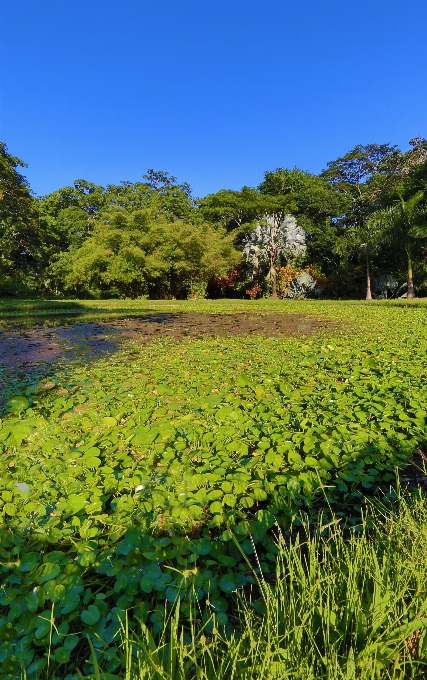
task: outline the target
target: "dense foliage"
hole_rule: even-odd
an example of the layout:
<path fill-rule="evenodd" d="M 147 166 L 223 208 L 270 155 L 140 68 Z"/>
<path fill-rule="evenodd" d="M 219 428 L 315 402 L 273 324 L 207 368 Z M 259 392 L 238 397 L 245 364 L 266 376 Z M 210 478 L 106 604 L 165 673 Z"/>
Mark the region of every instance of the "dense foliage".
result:
<path fill-rule="evenodd" d="M 106 359 L 91 364 L 67 366 L 32 382 L 17 376 L 9 378 L 9 412 L 0 423 L 2 528 L 1 535 L 2 590 L 0 594 L 1 673 L 10 680 L 24 667 L 28 679 L 40 672 L 70 679 L 79 667 L 86 675 L 93 670 L 88 639 L 97 664 L 110 673 L 121 673 L 124 662 L 119 642 L 121 625 L 136 633 L 141 623 L 156 637 L 179 600 L 179 621 L 189 633 L 191 620 L 197 619 L 209 636 L 214 629 L 231 636 L 235 620 L 235 596 L 275 572 L 278 552 L 277 531 L 289 537 L 305 516 L 311 522 L 322 509 L 323 522 L 345 521 L 347 527 L 358 527 L 366 497 L 380 491 L 387 497 L 397 469 L 406 467 L 417 449 L 426 446 L 426 307 L 327 303 L 223 302 L 215 303 L 144 303 L 144 310 L 192 309 L 229 312 L 250 308 L 266 314 L 282 309 L 319 315 L 338 324 L 322 335 L 280 339 L 255 336 L 155 342 L 143 348 L 133 344 Z M 418 621 L 423 612 L 414 604 L 411 615 L 395 626 Z M 365 624 L 371 631 L 365 639 L 374 641 L 376 618 Z M 404 594 L 409 607 L 412 590 Z M 411 632 L 423 626 L 412 623 Z"/>
<path fill-rule="evenodd" d="M 389 144 L 359 145 L 345 155 L 329 163 L 319 176 L 295 168 L 267 171 L 257 188 L 243 187 L 241 191 L 224 189 L 203 198 L 193 198 L 189 185 L 162 171 L 148 170 L 140 182 L 129 182 L 103 187 L 81 179 L 44 197 L 36 198 L 17 168 L 25 164 L 10 155 L 3 142 L 0 149 L 0 295 L 18 295 L 30 291 L 50 296 L 169 298 L 239 296 L 252 295 L 284 295 L 277 283 L 277 269 L 283 267 L 315 272 L 309 295 L 346 298 L 425 295 L 427 288 L 425 257 L 427 242 L 427 141 L 415 137 L 406 153 Z M 282 236 L 290 220 L 296 220 L 297 241 L 283 249 Z M 248 242 L 259 246 L 261 236 L 263 257 L 245 257 Z M 385 287 L 379 282 L 384 275 L 396 283 Z"/>

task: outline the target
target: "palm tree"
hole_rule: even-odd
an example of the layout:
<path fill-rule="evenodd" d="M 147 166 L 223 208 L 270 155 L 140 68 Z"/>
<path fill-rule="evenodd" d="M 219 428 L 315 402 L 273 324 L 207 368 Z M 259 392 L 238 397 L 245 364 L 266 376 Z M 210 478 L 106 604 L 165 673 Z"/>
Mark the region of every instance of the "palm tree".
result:
<path fill-rule="evenodd" d="M 405 252 L 407 260 L 408 299 L 413 299 L 415 296 L 413 280 L 413 253 L 416 240 L 427 236 L 427 206 L 424 202 L 424 191 L 420 191 L 405 200 L 401 194 L 395 204 L 387 208 L 378 210 L 373 214 L 368 222 L 373 227 L 378 227 L 384 230 L 384 234 L 388 240 L 395 244 L 396 248 Z"/>
<path fill-rule="evenodd" d="M 381 224 L 374 224 L 370 221 L 366 221 L 361 224 L 347 228 L 335 246 L 335 252 L 344 256 L 361 251 L 365 260 L 366 272 L 366 300 L 372 300 L 371 283 L 371 262 L 381 242 L 383 231 Z"/>

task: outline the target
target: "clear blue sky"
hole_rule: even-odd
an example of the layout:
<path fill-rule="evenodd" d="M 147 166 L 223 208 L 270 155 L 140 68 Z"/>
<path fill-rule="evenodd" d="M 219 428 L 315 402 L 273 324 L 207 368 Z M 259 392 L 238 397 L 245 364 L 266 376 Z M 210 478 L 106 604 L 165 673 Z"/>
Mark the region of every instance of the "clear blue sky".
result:
<path fill-rule="evenodd" d="M 357 144 L 391 142 L 406 150 L 410 137 L 427 135 L 427 0 L 1 0 L 1 140 L 7 143 L 9 151 L 29 164 L 26 174 L 36 194 L 44 194 L 82 178 L 101 184 L 139 180 L 147 168 L 166 170 L 192 185 L 196 197 L 225 188 L 240 189 L 242 185 L 257 186 L 266 170 L 296 166 L 316 173 Z"/>

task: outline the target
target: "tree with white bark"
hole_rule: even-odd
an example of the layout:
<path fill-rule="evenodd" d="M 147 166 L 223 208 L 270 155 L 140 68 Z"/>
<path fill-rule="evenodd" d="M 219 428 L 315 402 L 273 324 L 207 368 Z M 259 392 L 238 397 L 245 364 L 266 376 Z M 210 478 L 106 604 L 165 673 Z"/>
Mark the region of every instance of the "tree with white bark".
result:
<path fill-rule="evenodd" d="M 284 216 L 281 212 L 273 212 L 266 214 L 264 218 L 246 238 L 243 245 L 243 258 L 250 265 L 252 272 L 252 277 L 263 268 L 268 266 L 273 298 L 277 298 L 277 284 L 276 265 L 280 259 L 288 260 L 306 254 L 306 235 L 303 229 L 299 226 L 295 217 L 287 212 Z"/>

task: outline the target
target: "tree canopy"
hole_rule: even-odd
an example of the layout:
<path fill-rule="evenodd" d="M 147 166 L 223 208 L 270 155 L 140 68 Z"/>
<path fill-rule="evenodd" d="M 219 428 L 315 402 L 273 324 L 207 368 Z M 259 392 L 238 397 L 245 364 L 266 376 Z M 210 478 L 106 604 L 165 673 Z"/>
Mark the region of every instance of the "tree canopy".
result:
<path fill-rule="evenodd" d="M 233 246 L 232 241 L 223 228 L 215 229 L 210 224 L 192 224 L 177 220 L 169 221 L 163 216 L 156 216 L 152 210 L 145 209 L 129 214 L 122 210 L 114 212 L 97 221 L 91 234 L 78 249 L 60 253 L 52 263 L 49 272 L 57 289 L 62 285 L 65 290 L 76 294 L 82 291 L 95 296 L 108 294 L 123 297 L 151 296 L 156 297 L 184 297 L 204 294 L 208 282 L 211 277 L 225 274 L 240 258 Z"/>
<path fill-rule="evenodd" d="M 35 197 L 22 171 L 26 164 L 9 153 L 5 143 L 0 144 L 0 293 L 4 295 L 32 293 L 67 296 L 170 297 L 203 296 L 209 294 L 245 295 L 249 288 L 267 295 L 283 294 L 276 287 L 277 270 L 281 270 L 281 280 L 288 280 L 291 272 L 302 272 L 319 282 L 318 291 L 325 295 L 371 298 L 383 293 L 377 282 L 387 276 L 399 282 L 399 291 L 407 281 L 408 295 L 427 294 L 427 281 L 425 216 L 427 200 L 427 140 L 416 136 L 404 152 L 392 144 L 360 144 L 328 164 L 319 175 L 296 168 L 281 167 L 266 171 L 258 187 L 245 186 L 239 191 L 226 188 L 196 199 L 189 184 L 162 170 L 148 169 L 139 181 L 101 186 L 82 178 L 43 197 Z"/>
<path fill-rule="evenodd" d="M 0 276 L 4 281 L 17 277 L 24 281 L 35 264 L 42 245 L 42 235 L 38 227 L 36 216 L 36 207 L 29 184 L 19 168 L 27 167 L 24 162 L 10 154 L 5 143 L 0 143 Z"/>

